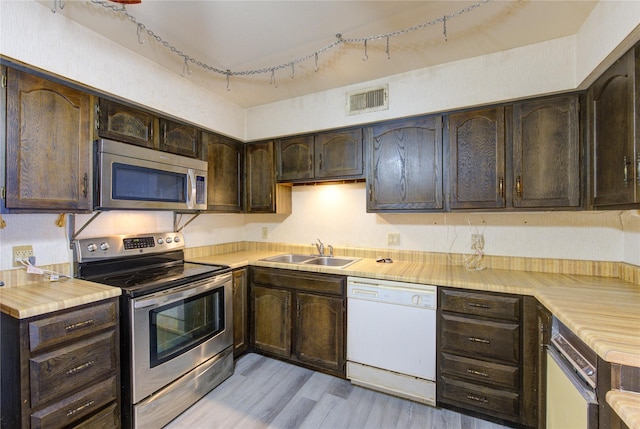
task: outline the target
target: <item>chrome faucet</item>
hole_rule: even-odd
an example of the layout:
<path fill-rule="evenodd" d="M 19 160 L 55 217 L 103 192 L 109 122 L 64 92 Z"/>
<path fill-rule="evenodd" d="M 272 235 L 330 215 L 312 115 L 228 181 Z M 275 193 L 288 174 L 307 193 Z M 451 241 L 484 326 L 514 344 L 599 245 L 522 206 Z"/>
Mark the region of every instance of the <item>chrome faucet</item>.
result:
<path fill-rule="evenodd" d="M 324 245 L 319 238 L 317 239 L 318 243 L 313 243 L 316 247 L 320 256 L 324 256 Z"/>

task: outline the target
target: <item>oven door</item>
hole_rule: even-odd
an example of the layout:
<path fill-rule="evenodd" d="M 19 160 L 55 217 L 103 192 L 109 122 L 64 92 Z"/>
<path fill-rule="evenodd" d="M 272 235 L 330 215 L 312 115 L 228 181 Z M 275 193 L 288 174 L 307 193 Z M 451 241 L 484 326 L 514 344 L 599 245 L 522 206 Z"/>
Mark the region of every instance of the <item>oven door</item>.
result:
<path fill-rule="evenodd" d="M 232 324 L 232 278 L 230 272 L 218 276 L 133 299 L 130 303 L 131 333 L 129 346 L 132 351 L 131 369 L 132 403 L 136 403 L 170 383 L 231 346 L 233 341 Z"/>

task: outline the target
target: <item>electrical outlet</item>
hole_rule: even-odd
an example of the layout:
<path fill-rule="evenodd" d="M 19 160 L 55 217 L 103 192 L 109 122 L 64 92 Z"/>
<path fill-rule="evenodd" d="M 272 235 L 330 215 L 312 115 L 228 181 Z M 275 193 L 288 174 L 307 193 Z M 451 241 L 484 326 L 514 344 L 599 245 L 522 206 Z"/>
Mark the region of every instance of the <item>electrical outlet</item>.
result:
<path fill-rule="evenodd" d="M 23 260 L 27 261 L 29 257 L 34 256 L 33 249 L 31 245 L 25 245 L 21 246 L 13 246 L 13 267 L 20 267 L 25 266 L 19 261 Z"/>
<path fill-rule="evenodd" d="M 387 236 L 387 244 L 390 245 L 399 245 L 400 243 L 400 234 L 398 233 L 388 233 Z"/>
<path fill-rule="evenodd" d="M 262 239 L 268 239 L 269 237 L 269 231 L 268 227 L 262 227 Z"/>
<path fill-rule="evenodd" d="M 472 234 L 471 239 L 471 250 L 475 252 L 478 251 L 483 251 L 484 247 L 484 238 L 483 234 Z"/>

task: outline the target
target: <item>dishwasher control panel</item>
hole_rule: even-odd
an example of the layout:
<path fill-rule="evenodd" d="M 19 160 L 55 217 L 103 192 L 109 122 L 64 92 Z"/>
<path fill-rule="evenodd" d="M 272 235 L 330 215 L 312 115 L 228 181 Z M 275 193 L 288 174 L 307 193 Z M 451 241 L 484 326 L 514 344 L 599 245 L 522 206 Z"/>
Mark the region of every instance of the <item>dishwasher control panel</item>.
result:
<path fill-rule="evenodd" d="M 348 277 L 348 284 L 347 297 L 349 298 L 380 302 L 417 307 L 435 309 L 437 305 L 437 286 L 383 280 Z"/>

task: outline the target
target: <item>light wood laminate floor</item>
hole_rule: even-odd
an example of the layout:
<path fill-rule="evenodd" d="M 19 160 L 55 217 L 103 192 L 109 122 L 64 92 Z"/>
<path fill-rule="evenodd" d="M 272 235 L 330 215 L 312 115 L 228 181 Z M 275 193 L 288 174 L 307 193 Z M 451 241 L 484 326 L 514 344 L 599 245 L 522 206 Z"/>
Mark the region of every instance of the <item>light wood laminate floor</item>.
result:
<path fill-rule="evenodd" d="M 417 403 L 352 385 L 349 381 L 313 371 L 256 354 L 246 354 L 236 362 L 235 372 L 232 376 L 169 424 L 166 429 L 234 428 L 247 429 L 262 428 L 285 429 L 310 428 L 338 429 L 342 428 L 365 429 L 502 429 L 502 426 L 449 411 Z"/>

